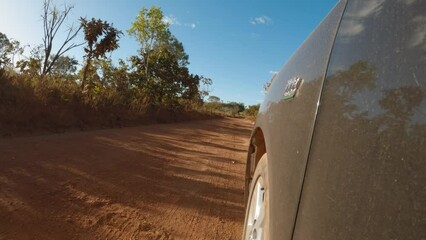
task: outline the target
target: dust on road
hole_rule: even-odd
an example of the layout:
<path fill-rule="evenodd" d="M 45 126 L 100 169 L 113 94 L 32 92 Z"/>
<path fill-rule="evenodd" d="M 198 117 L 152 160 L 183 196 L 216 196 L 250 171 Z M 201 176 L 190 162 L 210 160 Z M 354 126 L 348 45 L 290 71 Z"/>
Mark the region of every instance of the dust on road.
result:
<path fill-rule="evenodd" d="M 245 158 L 251 125 L 246 120 L 228 118 L 224 119 L 148 126 L 56 135 L 8 139 L 0 139 L 0 239 L 62 239 L 189 239 L 240 239 L 244 217 L 244 207 L 243 196 Z"/>

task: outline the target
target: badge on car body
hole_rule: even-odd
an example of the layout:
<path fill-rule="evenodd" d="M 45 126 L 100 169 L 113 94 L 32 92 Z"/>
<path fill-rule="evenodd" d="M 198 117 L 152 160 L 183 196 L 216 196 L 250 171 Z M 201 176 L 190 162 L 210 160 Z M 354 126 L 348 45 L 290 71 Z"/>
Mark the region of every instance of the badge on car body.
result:
<path fill-rule="evenodd" d="M 301 78 L 297 77 L 293 78 L 294 79 L 289 80 L 286 86 L 283 96 L 283 100 L 288 100 L 294 98 L 298 89 L 299 89 L 301 85 L 303 80 Z"/>

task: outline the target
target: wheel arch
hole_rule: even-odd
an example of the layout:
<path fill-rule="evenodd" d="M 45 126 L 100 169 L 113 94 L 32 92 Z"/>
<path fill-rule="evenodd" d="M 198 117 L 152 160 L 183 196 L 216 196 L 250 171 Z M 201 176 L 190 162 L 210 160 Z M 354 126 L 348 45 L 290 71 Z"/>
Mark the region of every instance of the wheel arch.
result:
<path fill-rule="evenodd" d="M 264 135 L 263 131 L 260 127 L 256 127 L 253 131 L 253 132 L 250 139 L 249 150 L 247 156 L 246 164 L 245 183 L 245 205 L 247 205 L 247 203 L 249 195 L 250 183 L 251 183 L 254 172 L 258 163 L 264 154 L 266 154 L 266 144 Z"/>

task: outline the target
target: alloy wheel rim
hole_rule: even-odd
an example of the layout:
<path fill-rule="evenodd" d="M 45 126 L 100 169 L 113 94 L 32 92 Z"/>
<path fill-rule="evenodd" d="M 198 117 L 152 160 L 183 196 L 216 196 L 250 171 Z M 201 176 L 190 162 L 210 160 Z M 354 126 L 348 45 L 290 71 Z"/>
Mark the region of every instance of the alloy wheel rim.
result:
<path fill-rule="evenodd" d="M 265 190 L 264 183 L 262 177 L 259 177 L 256 182 L 253 192 L 251 196 L 249 209 L 248 216 L 246 223 L 246 240 L 263 240 L 264 238 L 265 210 Z"/>

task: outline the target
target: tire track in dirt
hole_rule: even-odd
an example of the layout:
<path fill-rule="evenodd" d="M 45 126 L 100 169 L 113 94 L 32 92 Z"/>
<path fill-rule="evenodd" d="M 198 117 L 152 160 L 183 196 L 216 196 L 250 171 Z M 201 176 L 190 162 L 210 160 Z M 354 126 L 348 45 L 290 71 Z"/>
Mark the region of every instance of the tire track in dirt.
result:
<path fill-rule="evenodd" d="M 244 217 L 243 193 L 244 177 L 244 164 L 251 125 L 247 121 L 239 119 L 220 119 L 213 120 L 97 131 L 22 138 L 0 139 L 0 239 L 180 239 L 240 239 Z"/>

